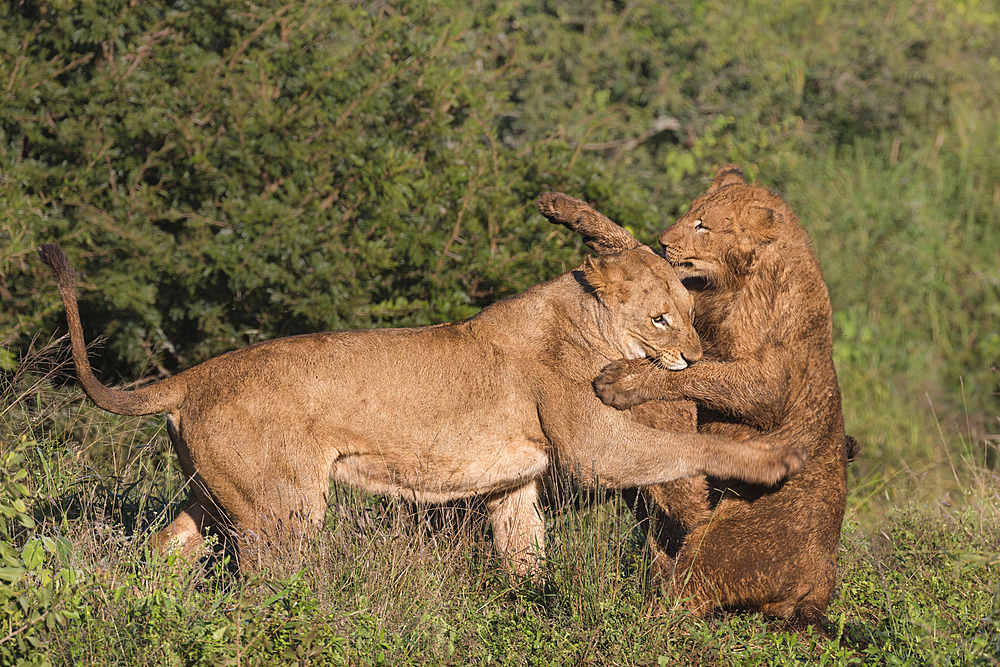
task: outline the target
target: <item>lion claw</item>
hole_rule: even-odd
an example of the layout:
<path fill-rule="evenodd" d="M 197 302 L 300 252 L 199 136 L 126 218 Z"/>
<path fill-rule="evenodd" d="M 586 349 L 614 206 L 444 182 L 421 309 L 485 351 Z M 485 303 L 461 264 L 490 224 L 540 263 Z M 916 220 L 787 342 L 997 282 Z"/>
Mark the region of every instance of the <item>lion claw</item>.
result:
<path fill-rule="evenodd" d="M 808 453 L 806 449 L 799 447 L 781 447 L 773 449 L 777 459 L 774 471 L 775 475 L 772 480 L 768 480 L 769 484 L 773 486 L 799 472 L 803 467 L 808 459 Z"/>
<path fill-rule="evenodd" d="M 788 447 L 784 455 L 786 470 L 786 478 L 799 472 L 808 460 L 808 453 L 806 449 L 801 447 Z"/>
<path fill-rule="evenodd" d="M 603 368 L 601 373 L 593 382 L 594 390 L 602 402 L 619 410 L 629 409 L 645 401 L 640 390 L 636 387 L 631 386 L 635 378 L 631 375 L 628 365 L 614 362 Z"/>

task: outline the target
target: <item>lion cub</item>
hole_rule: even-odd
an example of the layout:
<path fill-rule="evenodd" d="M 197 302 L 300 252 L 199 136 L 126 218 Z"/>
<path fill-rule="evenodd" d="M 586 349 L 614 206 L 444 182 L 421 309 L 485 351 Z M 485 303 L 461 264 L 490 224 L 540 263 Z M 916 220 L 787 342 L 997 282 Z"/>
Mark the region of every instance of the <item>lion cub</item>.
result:
<path fill-rule="evenodd" d="M 466 321 L 422 328 L 345 331 L 311 334 L 268 341 L 219 356 L 155 384 L 133 391 L 111 390 L 96 379 L 89 364 L 75 294 L 75 275 L 58 245 L 46 243 L 38 252 L 55 276 L 66 310 L 76 371 L 86 393 L 101 408 L 123 415 L 166 414 L 169 435 L 191 489 L 188 501 L 178 518 L 153 538 L 157 548 L 179 547 L 185 553 L 195 553 L 210 525 L 236 538 L 242 568 L 253 567 L 248 556 L 261 546 L 317 531 L 324 516 L 331 479 L 377 493 L 395 494 L 427 503 L 477 496 L 485 498 L 498 547 L 521 573 L 532 571 L 543 553 L 544 523 L 539 504 L 540 485 L 556 463 L 569 469 L 581 482 L 611 488 L 642 486 L 703 474 L 773 485 L 799 469 L 805 461 L 803 450 L 707 435 L 666 433 L 642 425 L 597 398 L 590 383 L 611 360 L 647 358 L 667 368 L 683 368 L 703 354 L 691 321 L 692 299 L 669 264 L 645 246 L 586 262 L 582 267 L 491 306 Z"/>
<path fill-rule="evenodd" d="M 798 475 L 778 487 L 751 486 L 711 475 L 708 480 L 691 478 L 644 489 L 637 512 L 660 515 L 660 524 L 651 538 L 654 575 L 665 588 L 693 612 L 703 616 L 716 608 L 747 609 L 786 619 L 799 626 L 819 625 L 836 585 L 836 552 L 845 510 L 847 461 L 858 454 L 857 442 L 845 435 L 840 389 L 832 357 L 832 309 L 816 253 L 791 207 L 779 196 L 758 185 L 748 183 L 736 165 L 721 168 L 708 191 L 692 203 L 690 210 L 658 237 L 665 256 L 694 292 L 696 327 L 712 356 L 678 373 L 665 372 L 641 360 L 622 360 L 606 369 L 595 382 L 595 390 L 607 403 L 625 410 L 658 399 L 647 412 L 676 420 L 688 414 L 690 400 L 696 402 L 698 432 L 806 448 L 810 459 Z M 538 202 L 543 215 L 580 233 L 590 247 L 603 254 L 639 245 L 629 233 L 582 202 L 560 194 L 546 194 Z"/>

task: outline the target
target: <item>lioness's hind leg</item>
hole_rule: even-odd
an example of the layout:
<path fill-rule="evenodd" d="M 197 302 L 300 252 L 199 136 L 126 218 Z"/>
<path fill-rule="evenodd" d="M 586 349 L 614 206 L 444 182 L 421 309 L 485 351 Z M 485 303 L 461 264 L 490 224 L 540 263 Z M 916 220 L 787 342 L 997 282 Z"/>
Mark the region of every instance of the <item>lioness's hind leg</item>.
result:
<path fill-rule="evenodd" d="M 186 504 L 178 516 L 166 527 L 160 531 L 151 538 L 151 546 L 162 554 L 177 548 L 183 556 L 189 556 L 198 552 L 204 541 L 205 529 L 214 522 L 211 516 L 205 509 L 200 499 L 192 492 Z"/>
<path fill-rule="evenodd" d="M 296 563 L 322 526 L 325 514 L 329 484 L 324 476 L 317 475 L 312 479 L 294 479 L 273 475 L 247 482 L 227 479 L 224 489 L 228 501 L 226 510 L 233 523 L 239 551 L 239 569 L 246 574 L 279 562 Z"/>
<path fill-rule="evenodd" d="M 193 463 L 187 443 L 181 435 L 172 419 L 167 419 L 167 432 L 188 486 L 189 494 L 188 499 L 180 513 L 169 525 L 152 537 L 150 543 L 153 548 L 162 553 L 178 549 L 183 556 L 193 555 L 201 549 L 208 528 L 217 524 L 220 514 L 209 511 L 205 505 L 214 507 L 215 505 Z"/>
<path fill-rule="evenodd" d="M 509 559 L 512 570 L 520 576 L 537 574 L 540 559 L 544 557 L 544 520 L 539 503 L 540 483 L 537 479 L 532 481 L 512 491 L 495 495 L 487 499 L 487 505 L 492 525 L 497 550 Z"/>

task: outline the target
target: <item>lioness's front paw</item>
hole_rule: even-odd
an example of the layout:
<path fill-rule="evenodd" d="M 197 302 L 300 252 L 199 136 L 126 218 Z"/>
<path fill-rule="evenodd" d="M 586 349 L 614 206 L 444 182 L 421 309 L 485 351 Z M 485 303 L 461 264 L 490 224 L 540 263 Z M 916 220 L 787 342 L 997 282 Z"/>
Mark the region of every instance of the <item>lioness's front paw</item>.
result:
<path fill-rule="evenodd" d="M 766 475 L 771 479 L 762 479 L 763 482 L 772 486 L 799 472 L 805 464 L 808 458 L 807 450 L 800 447 L 776 447 L 771 450 L 774 460 L 770 475 Z"/>
<path fill-rule="evenodd" d="M 639 386 L 638 378 L 634 374 L 631 365 L 627 362 L 614 362 L 602 368 L 602 373 L 593 382 L 594 389 L 599 398 L 606 404 L 622 411 L 644 402 L 649 399 L 644 397 Z"/>

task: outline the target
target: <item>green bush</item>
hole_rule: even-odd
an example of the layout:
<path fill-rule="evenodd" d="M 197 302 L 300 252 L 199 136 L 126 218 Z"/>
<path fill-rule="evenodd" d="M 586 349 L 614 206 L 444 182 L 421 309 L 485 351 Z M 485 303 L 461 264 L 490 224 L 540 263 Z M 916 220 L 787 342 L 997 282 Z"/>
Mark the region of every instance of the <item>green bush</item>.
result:
<path fill-rule="evenodd" d="M 886 359 L 889 377 L 922 377 L 946 424 L 968 421 L 967 438 L 975 451 L 996 432 L 997 297 L 996 114 L 991 102 L 1000 96 L 1000 44 L 993 38 L 1000 13 L 983 3 L 784 3 L 514 2 L 423 0 L 398 4 L 198 2 L 100 0 L 92 3 L 27 2 L 1 7 L 0 172 L 0 337 L 24 351 L 37 330 L 54 331 L 62 320 L 54 289 L 31 251 L 42 241 L 60 240 L 80 274 L 82 315 L 89 335 L 106 337 L 108 351 L 95 360 L 103 377 L 170 373 L 232 348 L 281 335 L 336 328 L 420 325 L 456 319 L 576 264 L 580 243 L 534 214 L 533 199 L 544 189 L 562 190 L 589 200 L 649 242 L 699 194 L 718 165 L 734 160 L 760 180 L 785 192 L 816 239 L 837 310 L 838 362 L 847 387 L 848 423 L 856 410 L 865 439 L 882 437 L 866 426 L 864 386 L 872 355 Z M 907 380 L 906 400 L 921 406 L 921 382 Z"/>
<path fill-rule="evenodd" d="M 29 487 L 28 471 L 23 467 L 25 460 L 23 451 L 38 444 L 23 437 L 13 447 L 0 446 L 0 619 L 0 665 L 49 665 L 48 659 L 43 649 L 44 637 L 79 619 L 86 606 L 84 595 L 92 583 L 90 578 L 72 565 L 73 544 L 64 537 L 52 537 L 36 532 L 36 523 L 32 516 L 34 495 Z"/>
<path fill-rule="evenodd" d="M 52 289 L 25 250 L 42 241 L 60 239 L 80 273 L 84 324 L 110 341 L 104 366 L 132 376 L 151 361 L 172 370 L 263 338 L 324 329 L 419 324 L 466 317 L 493 299 L 513 293 L 568 267 L 577 243 L 561 251 L 528 206 L 543 187 L 579 189 L 572 181 L 597 180 L 597 170 L 584 165 L 568 171 L 569 150 L 554 144 L 528 159 L 497 148 L 491 126 L 505 102 L 490 91 L 488 78 L 472 76 L 481 46 L 469 12 L 444 12 L 438 3 L 419 3 L 375 16 L 343 4 L 299 3 L 276 9 L 241 3 L 96 3 L 76 5 L 38 4 L 7 11 L 3 37 L 9 51 L 4 74 L 10 85 L 0 113 L 8 211 L 1 229 L 10 242 L 3 264 L 27 269 L 14 277 L 18 312 L 55 311 Z M 5 313 L 4 331 L 29 334 L 39 321 Z"/>

